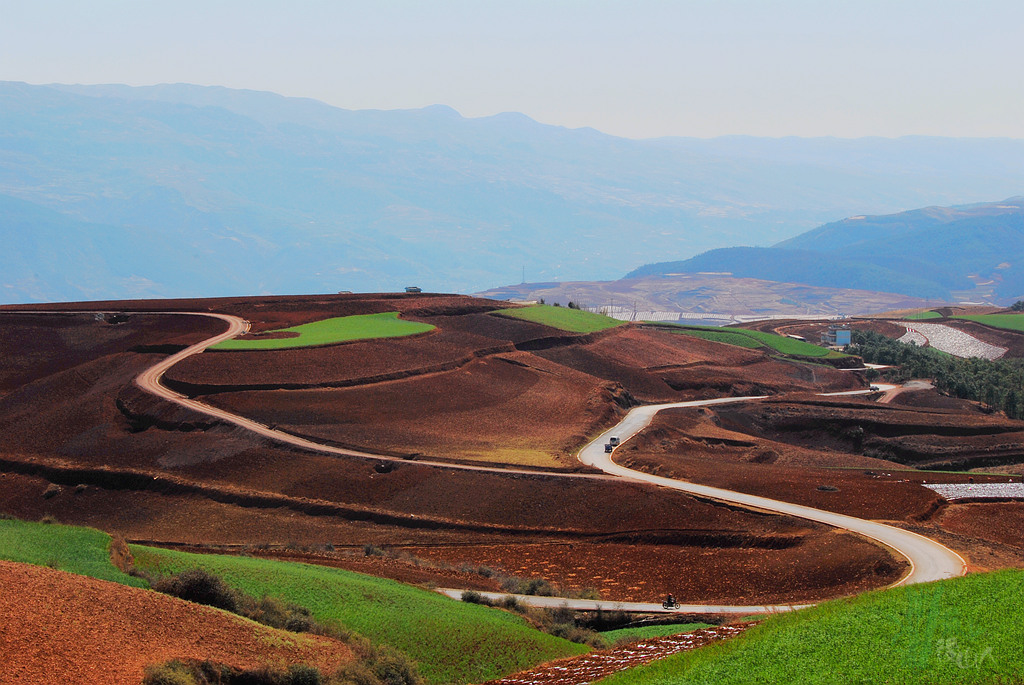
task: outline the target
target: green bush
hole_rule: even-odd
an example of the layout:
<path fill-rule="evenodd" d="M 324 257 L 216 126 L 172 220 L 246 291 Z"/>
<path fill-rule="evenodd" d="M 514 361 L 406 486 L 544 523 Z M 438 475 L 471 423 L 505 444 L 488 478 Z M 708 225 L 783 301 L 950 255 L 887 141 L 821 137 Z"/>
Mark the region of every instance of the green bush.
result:
<path fill-rule="evenodd" d="M 239 599 L 234 589 L 227 585 L 220 577 L 200 568 L 191 569 L 157 580 L 153 586 L 154 590 L 196 603 L 215 607 L 235 613 L 239 612 Z"/>
<path fill-rule="evenodd" d="M 142 685 L 199 685 L 203 682 L 196 678 L 196 670 L 194 666 L 178 660 L 174 660 L 163 664 L 146 667 Z"/>

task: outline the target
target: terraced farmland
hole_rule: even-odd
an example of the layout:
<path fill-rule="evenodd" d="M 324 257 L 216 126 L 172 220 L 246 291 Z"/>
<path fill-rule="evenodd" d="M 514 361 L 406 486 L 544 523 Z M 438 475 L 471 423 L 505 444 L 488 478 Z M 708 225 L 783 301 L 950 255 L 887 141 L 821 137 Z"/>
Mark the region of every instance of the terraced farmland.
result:
<path fill-rule="evenodd" d="M 589 333 L 604 330 L 622 325 L 623 322 L 607 316 L 582 310 L 544 305 L 537 305 L 528 307 L 512 309 L 506 309 L 496 313 L 496 315 L 515 318 L 538 323 L 569 332 L 582 333 Z"/>
<path fill-rule="evenodd" d="M 346 316 L 333 318 L 269 332 L 265 335 L 278 337 L 230 339 L 210 348 L 216 350 L 257 350 L 284 349 L 325 345 L 360 340 L 410 336 L 435 330 L 432 325 L 399 319 L 399 312 L 384 312 L 386 313 Z"/>
<path fill-rule="evenodd" d="M 966 315 L 954 317 L 1002 329 L 1018 332 L 1024 332 L 1024 314 L 988 314 L 986 315 Z"/>
<path fill-rule="evenodd" d="M 723 328 L 696 326 L 676 326 L 681 333 L 719 342 L 751 348 L 766 347 L 781 354 L 789 356 L 823 358 L 837 358 L 845 355 L 804 341 L 755 330 L 732 328 Z"/>

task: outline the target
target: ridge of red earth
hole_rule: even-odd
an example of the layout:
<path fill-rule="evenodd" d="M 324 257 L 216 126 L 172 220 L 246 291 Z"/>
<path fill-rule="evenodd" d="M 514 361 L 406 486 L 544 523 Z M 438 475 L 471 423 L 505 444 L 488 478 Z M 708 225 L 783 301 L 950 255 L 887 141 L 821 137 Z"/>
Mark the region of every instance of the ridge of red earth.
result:
<path fill-rule="evenodd" d="M 4 616 L 0 624 L 0 683 L 37 684 L 64 683 L 136 685 L 142 680 L 145 667 L 174 659 L 209 660 L 242 669 L 262 667 L 283 668 L 291 664 L 302 663 L 332 671 L 355 657 L 344 643 L 318 635 L 298 634 L 270 628 L 220 610 L 173 598 L 159 593 L 28 564 L 0 561 L 0 615 Z"/>

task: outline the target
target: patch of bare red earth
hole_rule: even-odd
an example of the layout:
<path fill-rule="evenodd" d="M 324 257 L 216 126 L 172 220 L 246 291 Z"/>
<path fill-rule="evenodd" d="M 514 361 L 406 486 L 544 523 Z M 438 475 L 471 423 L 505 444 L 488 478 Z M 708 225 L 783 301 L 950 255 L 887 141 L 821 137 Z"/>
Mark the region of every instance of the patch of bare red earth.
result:
<path fill-rule="evenodd" d="M 263 626 L 227 613 L 149 591 L 36 566 L 0 561 L 0 616 L 0 683 L 38 684 L 63 683 L 103 683 L 135 685 L 141 681 L 146 666 L 177 658 L 215 661 L 238 668 L 280 667 L 299 662 L 330 670 L 353 658 L 350 649 L 341 642 L 320 636 L 291 634 Z"/>
<path fill-rule="evenodd" d="M 515 352 L 474 361 L 458 371 L 360 387 L 337 389 L 227 393 L 209 397 L 211 404 L 301 435 L 380 452 L 544 465 L 552 465 L 552 455 L 563 455 L 559 461 L 565 466 L 573 466 L 570 450 L 614 416 L 613 390 L 590 377 L 526 353 Z"/>
<path fill-rule="evenodd" d="M 599 651 L 550 663 L 537 668 L 489 682 L 485 685 L 581 685 L 594 682 L 618 672 L 686 651 L 696 649 L 715 642 L 734 637 L 755 624 L 746 624 L 718 626 L 678 635 L 644 639 L 615 649 Z"/>
<path fill-rule="evenodd" d="M 944 510 L 939 520 L 940 525 L 950 532 L 978 538 L 1024 550 L 1024 502 L 1012 502 L 988 503 L 953 504 Z"/>

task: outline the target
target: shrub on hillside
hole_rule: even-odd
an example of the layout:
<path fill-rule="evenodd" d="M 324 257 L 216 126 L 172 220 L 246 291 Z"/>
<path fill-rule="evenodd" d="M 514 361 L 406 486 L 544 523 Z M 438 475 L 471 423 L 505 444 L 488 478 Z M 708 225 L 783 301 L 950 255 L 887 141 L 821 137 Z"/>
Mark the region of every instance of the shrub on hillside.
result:
<path fill-rule="evenodd" d="M 223 609 L 238 614 L 239 606 L 239 599 L 235 590 L 226 584 L 220 577 L 210 573 L 206 570 L 197 568 L 184 571 L 180 573 L 157 580 L 153 585 L 153 589 L 186 600 Z"/>
<path fill-rule="evenodd" d="M 367 640 L 355 645 L 356 651 L 362 658 L 358 661 L 344 666 L 326 682 L 330 685 L 423 685 L 423 680 L 418 671 L 414 662 L 403 653 L 386 646 L 374 648 Z"/>

